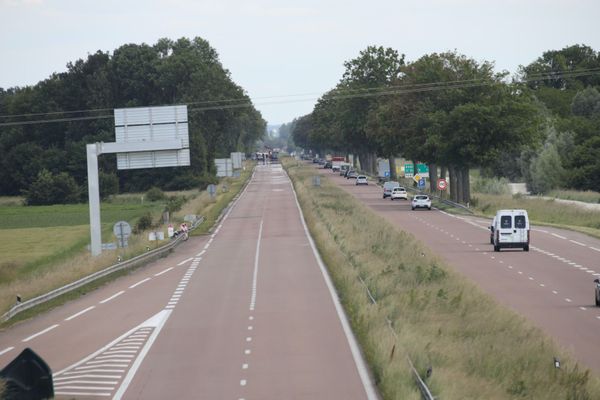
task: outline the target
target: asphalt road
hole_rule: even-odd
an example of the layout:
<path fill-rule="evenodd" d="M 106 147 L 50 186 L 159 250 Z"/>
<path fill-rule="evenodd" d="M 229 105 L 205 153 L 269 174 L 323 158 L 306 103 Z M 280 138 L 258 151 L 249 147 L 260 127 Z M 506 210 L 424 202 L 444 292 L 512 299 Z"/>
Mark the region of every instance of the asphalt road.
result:
<path fill-rule="evenodd" d="M 279 165 L 258 166 L 246 189 L 210 236 L 191 238 L 172 254 L 71 302 L 0 333 L 0 365 L 5 365 L 25 347 L 30 347 L 44 358 L 53 370 L 56 398 L 166 399 L 377 399 L 376 394 L 353 336 L 323 267 L 306 232 L 289 179 Z"/>
<path fill-rule="evenodd" d="M 600 374 L 600 309 L 594 305 L 594 279 L 600 276 L 600 240 L 573 231 L 537 226 L 532 226 L 530 253 L 518 249 L 504 249 L 496 254 L 489 240 L 489 220 L 473 217 L 454 216 L 439 210 L 411 209 L 410 201 L 382 199 L 382 188 L 372 183 L 367 186 L 356 186 L 353 180 L 348 180 L 328 171 L 319 171 L 330 178 L 399 229 L 409 232 L 443 258 L 456 270 L 471 280 L 501 303 L 513 309 L 542 329 L 580 362 Z"/>

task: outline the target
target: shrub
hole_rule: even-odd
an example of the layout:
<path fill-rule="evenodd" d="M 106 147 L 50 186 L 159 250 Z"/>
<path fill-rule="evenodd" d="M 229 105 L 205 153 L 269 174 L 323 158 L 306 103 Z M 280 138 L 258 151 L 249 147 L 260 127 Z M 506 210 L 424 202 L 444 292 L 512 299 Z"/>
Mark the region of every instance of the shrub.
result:
<path fill-rule="evenodd" d="M 151 213 L 147 212 L 149 213 L 147 213 L 140 217 L 135 225 L 135 233 L 138 233 L 151 228 L 153 225 L 153 219 Z"/>
<path fill-rule="evenodd" d="M 44 169 L 38 175 L 35 181 L 30 184 L 27 190 L 24 191 L 25 198 L 27 205 L 43 205 L 76 203 L 80 201 L 81 197 L 81 189 L 77 184 L 72 176 L 67 173 L 63 172 L 55 175 Z"/>
<path fill-rule="evenodd" d="M 146 193 L 146 199 L 149 201 L 159 201 L 163 200 L 167 197 L 166 196 L 162 190 L 160 188 L 156 187 L 151 187 Z"/>
<path fill-rule="evenodd" d="M 487 178 L 479 177 L 474 180 L 473 186 L 473 190 L 474 192 L 499 195 L 504 194 L 510 194 L 510 189 L 508 185 L 509 181 L 505 178 Z"/>
<path fill-rule="evenodd" d="M 166 211 L 168 211 L 171 213 L 176 212 L 180 210 L 187 200 L 187 196 L 170 196 L 168 199 L 166 207 Z"/>

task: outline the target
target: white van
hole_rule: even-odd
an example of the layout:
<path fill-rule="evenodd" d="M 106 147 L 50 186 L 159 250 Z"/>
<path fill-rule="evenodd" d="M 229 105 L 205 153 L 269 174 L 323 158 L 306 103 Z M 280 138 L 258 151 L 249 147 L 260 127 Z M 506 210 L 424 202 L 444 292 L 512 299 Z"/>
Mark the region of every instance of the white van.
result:
<path fill-rule="evenodd" d="M 523 248 L 524 251 L 529 251 L 530 237 L 530 227 L 527 210 L 498 210 L 490 227 L 491 233 L 491 241 L 494 246 L 494 251 L 500 251 L 501 248 Z"/>

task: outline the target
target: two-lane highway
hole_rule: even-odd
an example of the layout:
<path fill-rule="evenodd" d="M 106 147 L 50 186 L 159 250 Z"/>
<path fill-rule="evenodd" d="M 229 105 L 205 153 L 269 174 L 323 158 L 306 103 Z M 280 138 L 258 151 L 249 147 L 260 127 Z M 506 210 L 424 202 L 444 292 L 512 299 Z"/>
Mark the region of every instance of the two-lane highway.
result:
<path fill-rule="evenodd" d="M 456 216 L 437 210 L 411 210 L 410 201 L 382 199 L 382 189 L 374 184 L 367 186 L 355 186 L 353 182 L 337 175 L 323 172 L 327 176 L 360 200 L 399 229 L 410 233 L 423 242 L 452 266 L 498 300 L 527 318 L 557 340 L 558 344 L 567 349 L 586 366 L 600 373 L 600 308 L 594 306 L 593 279 L 600 276 L 600 240 L 578 233 L 561 229 L 533 227 L 530 251 L 504 249 L 500 252 L 494 252 L 489 240 L 489 226 L 492 221 L 479 218 Z"/>
<path fill-rule="evenodd" d="M 332 399 L 377 399 L 373 385 L 325 269 L 306 230 L 289 178 L 278 164 L 258 167 L 245 190 L 210 236 L 192 238 L 168 258 L 155 262 L 79 299 L 0 333 L 0 362 L 5 364 L 23 348 L 30 346 L 53 367 L 57 398 L 165 399 L 169 398 L 246 399 Z"/>

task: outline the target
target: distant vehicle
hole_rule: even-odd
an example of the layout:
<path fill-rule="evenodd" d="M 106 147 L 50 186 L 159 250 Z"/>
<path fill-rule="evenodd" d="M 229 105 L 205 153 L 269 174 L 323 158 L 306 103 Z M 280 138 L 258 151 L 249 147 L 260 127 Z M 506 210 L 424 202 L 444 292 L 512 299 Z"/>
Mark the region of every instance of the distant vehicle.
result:
<path fill-rule="evenodd" d="M 406 191 L 404 187 L 395 187 L 392 189 L 391 196 L 391 200 L 400 199 L 408 200 L 408 196 Z"/>
<path fill-rule="evenodd" d="M 340 176 L 345 176 L 346 171 L 347 171 L 351 168 L 351 164 L 346 163 L 342 163 L 340 166 L 340 172 L 339 170 Z"/>
<path fill-rule="evenodd" d="M 414 210 L 417 208 L 426 208 L 431 211 L 431 200 L 428 195 L 415 195 L 411 203 L 411 209 Z"/>
<path fill-rule="evenodd" d="M 599 307 L 600 307 L 600 281 L 599 279 L 595 279 L 594 281 L 595 285 L 595 305 Z"/>
<path fill-rule="evenodd" d="M 387 197 L 391 196 L 392 190 L 394 187 L 398 187 L 400 186 L 399 182 L 393 181 L 388 181 L 383 184 L 383 199 L 385 199 Z"/>
<path fill-rule="evenodd" d="M 355 185 L 368 185 L 368 181 L 367 177 L 363 175 L 358 175 L 356 179 Z"/>
<path fill-rule="evenodd" d="M 331 170 L 332 168 L 332 172 L 339 172 L 340 168 L 340 165 L 333 164 Z"/>
<path fill-rule="evenodd" d="M 316 164 L 320 163 L 319 162 L 319 158 L 315 158 L 317 157 L 313 158 L 312 162 Z"/>
<path fill-rule="evenodd" d="M 326 169 L 331 169 L 332 167 L 332 163 L 329 161 L 328 161 L 324 163 L 323 168 Z"/>
<path fill-rule="evenodd" d="M 332 168 L 333 166 L 337 166 L 340 167 L 343 163 L 347 162 L 346 161 L 345 157 L 341 156 L 333 156 L 331 160 L 332 164 Z"/>
<path fill-rule="evenodd" d="M 347 179 L 354 178 L 356 178 L 358 175 L 356 171 L 354 170 L 349 170 L 346 176 Z"/>
<path fill-rule="evenodd" d="M 498 252 L 502 248 L 521 248 L 525 251 L 529 251 L 530 237 L 530 226 L 527 211 L 520 209 L 515 210 L 498 210 L 493 220 L 493 224 L 490 228 L 493 238 L 494 251 Z"/>

